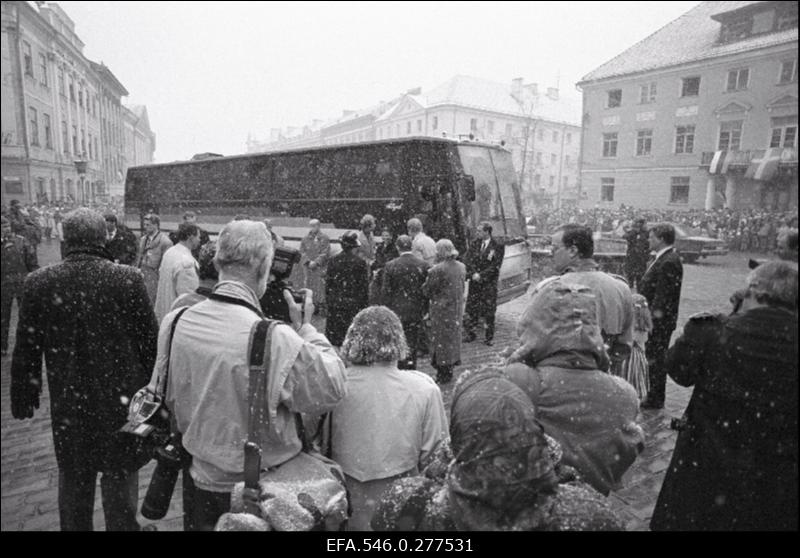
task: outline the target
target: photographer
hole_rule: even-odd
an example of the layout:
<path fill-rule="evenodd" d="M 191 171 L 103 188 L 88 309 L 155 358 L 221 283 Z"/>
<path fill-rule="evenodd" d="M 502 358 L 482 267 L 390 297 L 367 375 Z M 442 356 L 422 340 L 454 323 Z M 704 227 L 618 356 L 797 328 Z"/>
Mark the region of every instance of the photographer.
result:
<path fill-rule="evenodd" d="M 173 413 L 178 432 L 183 434 L 183 446 L 192 457 L 190 473 L 196 487 L 192 513 L 196 530 L 213 530 L 218 517 L 230 509 L 230 494 L 234 484 L 244 480 L 242 440 L 247 438 L 249 416 L 248 387 L 249 378 L 248 351 L 252 325 L 263 317 L 258 301 L 266 290 L 274 251 L 271 237 L 263 223 L 244 220 L 228 223 L 220 233 L 215 261 L 220 280 L 208 299 L 189 308 L 181 316 L 169 346 L 170 329 L 178 310 L 166 315 L 160 330 L 155 374 L 160 374 L 169 362 L 169 377 L 166 390 L 166 404 Z M 292 324 L 280 324 L 273 328 L 270 349 L 269 392 L 280 394 L 277 401 L 269 401 L 269 426 L 259 444 L 263 450 L 262 467 L 273 467 L 295 456 L 302 449 L 293 414 L 298 412 L 319 415 L 332 409 L 345 394 L 345 368 L 329 342 L 310 323 L 314 308 L 307 291 L 303 310 L 288 290 L 284 294 Z"/>

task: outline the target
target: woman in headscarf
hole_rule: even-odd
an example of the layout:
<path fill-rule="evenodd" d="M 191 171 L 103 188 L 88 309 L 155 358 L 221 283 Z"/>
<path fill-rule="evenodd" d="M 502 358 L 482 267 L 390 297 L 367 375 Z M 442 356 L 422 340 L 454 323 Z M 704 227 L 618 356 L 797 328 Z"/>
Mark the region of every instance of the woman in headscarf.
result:
<path fill-rule="evenodd" d="M 561 444 L 565 463 L 575 468 L 589 484 L 604 495 L 620 487 L 621 477 L 644 448 L 644 432 L 635 421 L 639 407 L 639 400 L 633 387 L 623 379 L 604 372 L 609 366 L 598 322 L 595 295 L 589 287 L 565 283 L 557 278 L 535 292 L 517 327 L 521 345 L 509 358 L 505 372 L 530 398 L 537 410 L 537 417 L 547 433 Z"/>
<path fill-rule="evenodd" d="M 398 369 L 397 363 L 406 357 L 408 349 L 400 319 L 386 306 L 372 306 L 358 312 L 348 330 L 340 352 L 347 365 L 347 394 L 331 414 L 329 424 L 331 457 L 340 464 L 345 474 L 353 512 L 347 527 L 352 530 L 368 530 L 373 510 L 383 490 L 399 477 L 418 474 L 447 435 L 447 418 L 440 390 L 428 375 L 417 371 Z"/>
<path fill-rule="evenodd" d="M 498 370 L 489 369 L 473 373 L 463 373 L 455 387 L 451 413 L 450 443 L 454 457 L 443 482 L 423 476 L 398 480 L 384 496 L 373 518 L 372 525 L 375 530 L 503 530 L 526 531 L 617 530 L 623 529 L 619 519 L 600 495 L 582 483 L 559 484 L 554 455 L 536 418 L 533 404 L 523 391 Z"/>

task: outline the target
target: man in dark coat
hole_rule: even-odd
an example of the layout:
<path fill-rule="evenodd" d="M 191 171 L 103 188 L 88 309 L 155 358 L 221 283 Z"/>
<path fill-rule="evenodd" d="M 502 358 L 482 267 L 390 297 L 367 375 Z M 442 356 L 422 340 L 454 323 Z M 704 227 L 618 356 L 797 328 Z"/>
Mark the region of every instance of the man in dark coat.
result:
<path fill-rule="evenodd" d="M 36 250 L 24 237 L 13 233 L 10 221 L 3 215 L 2 220 L 2 256 L 0 260 L 2 268 L 0 295 L 2 299 L 1 313 L 2 317 L 1 325 L 2 329 L 2 356 L 6 356 L 8 348 L 8 339 L 11 309 L 14 299 L 20 304 L 24 279 L 28 273 L 36 269 L 38 265 Z"/>
<path fill-rule="evenodd" d="M 416 369 L 416 359 L 421 345 L 420 336 L 423 325 L 423 319 L 428 309 L 428 300 L 423 291 L 423 287 L 430 265 L 412 252 L 412 238 L 407 235 L 400 235 L 396 242 L 397 249 L 400 255 L 385 265 L 383 276 L 382 287 L 382 302 L 397 314 L 401 321 L 409 348 L 409 354 L 406 361 L 397 364 L 400 369 Z"/>
<path fill-rule="evenodd" d="M 106 248 L 110 254 L 114 262 L 126 265 L 133 265 L 136 259 L 137 253 L 137 240 L 133 232 L 125 226 L 118 223 L 116 215 L 110 213 L 105 215 L 105 219 L 108 235 L 108 239 L 106 243 Z"/>
<path fill-rule="evenodd" d="M 667 374 L 664 367 L 664 360 L 671 336 L 676 327 L 678 315 L 683 272 L 682 264 L 679 255 L 674 251 L 675 231 L 673 225 L 662 223 L 652 227 L 649 232 L 649 241 L 650 249 L 655 252 L 655 258 L 650 264 L 641 280 L 638 291 L 646 298 L 650 309 L 653 325 L 646 347 L 646 353 L 649 365 L 650 392 L 641 406 L 645 409 L 662 409 L 664 405 Z"/>
<path fill-rule="evenodd" d="M 356 314 L 368 305 L 369 267 L 366 261 L 357 254 L 356 250 L 360 245 L 356 232 L 347 232 L 340 239 L 342 251 L 329 261 L 327 271 L 326 299 L 328 307 L 325 335 L 333 346 L 340 346 L 344 340 L 347 330 Z"/>
<path fill-rule="evenodd" d="M 25 282 L 11 372 L 11 414 L 18 419 L 31 418 L 38 407 L 42 383 L 42 356 L 46 359 L 54 444 L 59 471 L 59 511 L 62 530 L 89 531 L 93 529 L 94 494 L 97 474 L 102 473 L 101 486 L 107 530 L 137 530 L 138 468 L 143 464 L 138 437 L 117 432 L 125 424 L 129 399 L 149 380 L 155 362 L 158 327 L 144 284 L 142 273 L 133 267 L 114 264 L 105 248 L 106 226 L 102 215 L 86 207 L 68 213 L 63 223 L 67 254 L 64 262 L 31 272 Z"/>
<path fill-rule="evenodd" d="M 483 221 L 478 228 L 479 237 L 470 245 L 467 263 L 467 275 L 469 282 L 469 289 L 466 306 L 466 315 L 464 321 L 467 343 L 476 339 L 475 329 L 480 318 L 484 319 L 486 324 L 485 337 L 485 344 L 491 346 L 493 342 L 497 301 L 497 287 L 500 270 L 504 256 L 504 246 L 492 237 L 492 224 Z"/>
<path fill-rule="evenodd" d="M 375 259 L 371 265 L 372 279 L 370 283 L 370 297 L 369 301 L 371 305 L 379 305 L 382 303 L 381 298 L 381 292 L 383 272 L 386 264 L 392 260 L 399 256 L 393 234 L 390 229 L 384 228 L 382 232 L 382 243 L 377 246 L 375 252 Z"/>
<path fill-rule="evenodd" d="M 631 288 L 638 287 L 647 267 L 649 256 L 649 248 L 648 233 L 646 225 L 646 220 L 642 218 L 637 218 L 629 230 L 625 233 L 624 237 L 627 242 L 627 251 L 624 266 L 624 272 L 629 284 Z"/>
<path fill-rule="evenodd" d="M 774 261 L 763 264 L 751 272 L 740 311 L 728 317 L 702 313 L 690 318 L 682 335 L 668 352 L 665 365 L 670 376 L 681 386 L 695 386 L 686 413 L 686 424 L 679 434 L 670 465 L 665 476 L 650 525 L 652 530 L 798 530 L 798 371 L 797 268 L 789 262 Z"/>

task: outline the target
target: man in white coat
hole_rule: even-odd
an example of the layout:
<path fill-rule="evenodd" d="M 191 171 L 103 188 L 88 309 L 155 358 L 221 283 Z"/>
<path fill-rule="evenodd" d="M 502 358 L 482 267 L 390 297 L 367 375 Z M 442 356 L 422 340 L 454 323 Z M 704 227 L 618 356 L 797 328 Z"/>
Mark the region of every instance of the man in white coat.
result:
<path fill-rule="evenodd" d="M 178 242 L 164 253 L 159 270 L 158 288 L 154 310 L 159 323 L 169 311 L 175 299 L 184 294 L 193 292 L 199 287 L 198 264 L 191 252 L 200 245 L 200 230 L 194 223 L 180 223 L 176 237 Z"/>

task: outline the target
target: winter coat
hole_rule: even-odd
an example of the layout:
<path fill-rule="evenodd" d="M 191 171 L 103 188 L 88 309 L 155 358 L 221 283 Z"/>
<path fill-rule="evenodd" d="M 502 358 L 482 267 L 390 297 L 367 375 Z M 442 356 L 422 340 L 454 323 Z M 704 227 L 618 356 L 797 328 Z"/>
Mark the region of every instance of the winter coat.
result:
<path fill-rule="evenodd" d="M 404 253 L 385 265 L 382 284 L 382 302 L 397 314 L 404 326 L 409 324 L 420 323 L 428 308 L 428 300 L 421 290 L 430 267 L 425 261 L 411 253 Z"/>
<path fill-rule="evenodd" d="M 564 463 L 575 468 L 593 488 L 604 494 L 618 488 L 622 476 L 643 449 L 644 433 L 635 422 L 639 408 L 639 400 L 633 387 L 621 378 L 603 372 L 607 367 L 607 359 L 596 315 L 597 307 L 592 290 L 586 287 L 570 285 L 557 278 L 535 293 L 518 326 L 521 347 L 512 354 L 506 367 L 508 376 L 527 393 L 536 408 L 536 415 L 547 433 L 562 445 Z"/>
<path fill-rule="evenodd" d="M 139 248 L 137 256 L 136 265 L 142 272 L 144 276 L 145 284 L 151 304 L 155 304 L 158 288 L 159 269 L 164 253 L 173 245 L 167 235 L 158 230 L 152 238 L 147 235 L 143 235 L 139 242 Z"/>
<path fill-rule="evenodd" d="M 32 271 L 38 268 L 38 262 L 36 248 L 20 235 L 13 234 L 2 239 L 2 258 L 0 258 L 0 263 L 2 270 L 0 277 L 3 285 L 10 284 L 21 284 L 27 274 Z"/>
<path fill-rule="evenodd" d="M 326 301 L 326 269 L 330 255 L 330 239 L 326 234 L 319 232 L 316 236 L 310 233 L 301 240 L 300 250 L 301 254 L 301 265 L 304 272 L 304 287 L 313 290 L 313 300 L 315 304 L 324 304 Z M 309 266 L 310 262 L 315 262 L 316 268 L 312 270 Z"/>
<path fill-rule="evenodd" d="M 654 331 L 670 332 L 675 329 L 677 322 L 683 273 L 683 267 L 679 256 L 673 248 L 659 256 L 647 269 L 638 286 L 638 292 L 646 298 L 652 315 Z"/>
<path fill-rule="evenodd" d="M 137 254 L 137 241 L 135 236 L 132 231 L 126 227 L 121 225 L 117 225 L 116 233 L 113 239 L 107 241 L 106 247 L 115 262 L 127 265 L 133 265 L 136 260 Z"/>
<path fill-rule="evenodd" d="M 680 386 L 695 386 L 686 413 L 687 425 L 680 433 L 659 495 L 650 526 L 654 530 L 798 530 L 798 331 L 797 314 L 789 310 L 762 307 L 728 317 L 697 315 L 687 322 L 683 334 L 668 352 L 665 365 L 668 373 Z"/>
<path fill-rule="evenodd" d="M 167 250 L 163 258 L 159 271 L 159 278 L 158 289 L 154 309 L 159 323 L 170 310 L 173 302 L 178 296 L 193 292 L 199 287 L 198 265 L 189 248 L 180 243 Z"/>
<path fill-rule="evenodd" d="M 423 292 L 430 300 L 429 308 L 431 325 L 430 333 L 431 337 L 430 344 L 433 362 L 438 366 L 459 365 L 461 358 L 461 335 L 464 300 L 464 286 L 466 271 L 464 264 L 455 260 L 446 260 L 432 267 L 423 286 Z"/>
<path fill-rule="evenodd" d="M 369 270 L 367 263 L 352 250 L 345 250 L 330 260 L 327 271 L 327 294 L 326 298 L 328 309 L 325 333 L 332 345 L 341 346 L 350 325 L 356 314 L 368 305 L 368 292 Z"/>
<path fill-rule="evenodd" d="M 41 371 L 44 357 L 48 376 L 53 434 L 57 462 L 60 468 L 74 470 L 87 467 L 97 470 L 119 467 L 131 467 L 132 435 L 118 435 L 117 430 L 126 422 L 129 400 L 139 388 L 147 383 L 156 358 L 157 324 L 145 287 L 141 272 L 131 267 L 112 263 L 105 249 L 71 250 L 63 262 L 40 269 L 30 274 L 25 282 L 12 367 L 11 398 L 38 402 L 41 386 Z"/>
<path fill-rule="evenodd" d="M 396 246 L 393 242 L 388 244 L 382 243 L 377 246 L 375 254 L 375 260 L 371 263 L 372 277 L 369 288 L 369 301 L 371 305 L 378 305 L 383 304 L 381 294 L 383 274 L 386 263 L 399 256 Z"/>
<path fill-rule="evenodd" d="M 633 228 L 625 233 L 624 237 L 627 242 L 627 250 L 624 265 L 624 269 L 627 276 L 641 276 L 646 269 L 649 257 L 649 252 L 648 231 L 645 229 L 639 229 Z"/>

